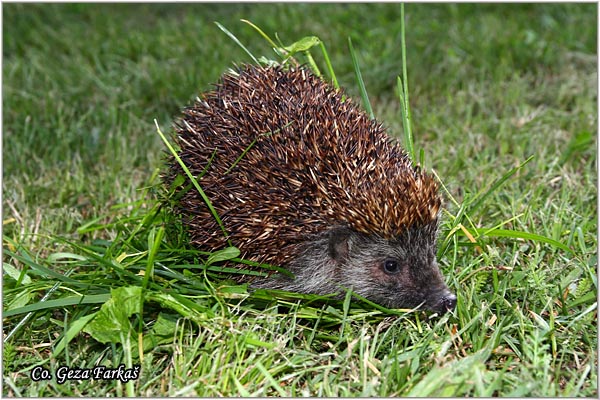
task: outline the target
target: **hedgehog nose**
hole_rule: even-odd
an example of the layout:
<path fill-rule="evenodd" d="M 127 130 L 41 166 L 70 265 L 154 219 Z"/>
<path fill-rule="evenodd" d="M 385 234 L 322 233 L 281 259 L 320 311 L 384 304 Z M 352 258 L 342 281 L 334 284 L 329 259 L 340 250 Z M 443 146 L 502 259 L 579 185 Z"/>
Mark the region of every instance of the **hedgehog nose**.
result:
<path fill-rule="evenodd" d="M 432 310 L 443 314 L 454 309 L 456 305 L 457 299 L 456 295 L 450 292 L 450 291 L 446 289 L 435 297 L 436 299 L 433 305 Z"/>
<path fill-rule="evenodd" d="M 441 307 L 444 312 L 447 311 L 451 311 L 455 308 L 457 300 L 457 296 L 452 293 L 450 293 L 441 298 L 440 303 Z"/>

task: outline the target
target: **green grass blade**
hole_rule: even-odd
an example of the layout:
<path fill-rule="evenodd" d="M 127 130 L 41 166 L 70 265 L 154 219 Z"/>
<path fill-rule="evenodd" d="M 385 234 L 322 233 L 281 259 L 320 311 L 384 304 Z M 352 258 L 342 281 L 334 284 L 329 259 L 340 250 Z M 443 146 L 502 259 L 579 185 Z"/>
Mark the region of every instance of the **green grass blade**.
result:
<path fill-rule="evenodd" d="M 370 118 L 373 119 L 375 118 L 368 96 L 364 83 L 358 62 L 358 60 L 353 47 L 352 42 L 350 37 L 348 37 L 348 44 L 351 55 L 352 60 L 357 81 L 359 86 L 360 94 L 366 111 Z"/>
<path fill-rule="evenodd" d="M 68 343 L 78 334 L 81 332 L 81 331 L 87 324 L 90 321 L 96 316 L 97 312 L 95 312 L 79 318 L 76 321 L 72 322 L 64 336 L 56 346 L 53 352 L 53 357 L 59 356 L 65 348 Z"/>
<path fill-rule="evenodd" d="M 400 21 L 401 31 L 401 42 L 402 64 L 402 79 L 398 78 L 397 85 L 401 104 L 402 118 L 404 130 L 406 149 L 413 163 L 416 162 L 414 147 L 414 140 L 412 131 L 410 105 L 408 87 L 406 51 L 405 30 L 404 4 L 403 2 L 400 7 L 401 15 Z"/>
<path fill-rule="evenodd" d="M 228 242 L 230 246 L 234 247 L 229 238 L 229 235 L 226 230 L 222 221 L 217 212 L 212 205 L 209 199 L 189 170 L 185 164 L 178 155 L 177 153 L 161 131 L 159 126 L 157 120 L 154 120 L 159 135 L 171 153 L 176 159 L 196 189 L 211 212 L 211 213 L 217 222 Z"/>
<path fill-rule="evenodd" d="M 519 165 L 515 167 L 510 170 L 500 178 L 495 181 L 488 190 L 474 198 L 471 203 L 469 207 L 469 214 L 474 214 L 477 209 L 483 204 L 484 200 L 497 190 L 504 183 L 518 171 L 522 168 L 535 157 L 532 155 Z"/>
<path fill-rule="evenodd" d="M 8 249 L 4 249 L 4 254 L 17 260 L 18 260 L 30 268 L 30 272 L 34 272 L 37 274 L 46 278 L 53 278 L 65 283 L 66 283 L 80 287 L 88 287 L 90 284 L 84 284 L 77 280 L 71 278 L 58 272 L 52 270 L 35 262 L 27 255 L 14 253 Z"/>
<path fill-rule="evenodd" d="M 40 301 L 36 303 L 3 312 L 3 317 L 9 317 L 15 315 L 47 309 L 53 309 L 83 304 L 101 304 L 106 302 L 110 297 L 110 293 L 105 294 L 72 296 L 53 300 L 44 301 Z"/>
<path fill-rule="evenodd" d="M 269 36 L 256 25 L 251 22 L 250 21 L 245 19 L 243 19 L 239 20 L 249 25 L 259 33 L 274 49 L 278 49 L 280 46 L 275 43 Z"/>
<path fill-rule="evenodd" d="M 481 236 L 496 237 L 504 237 L 513 238 L 536 241 L 549 244 L 555 247 L 570 253 L 574 251 L 564 244 L 556 240 L 547 237 L 542 235 L 530 233 L 522 231 L 511 230 L 501 229 L 480 229 L 482 228 L 476 230 L 477 234 Z"/>
<path fill-rule="evenodd" d="M 336 89 L 339 89 L 339 84 L 338 82 L 334 71 L 327 51 L 325 45 L 323 41 L 320 41 L 320 47 L 326 64 L 329 75 L 332 81 L 333 85 Z"/>
<path fill-rule="evenodd" d="M 160 245 L 164 236 L 164 227 L 159 227 L 157 231 L 156 229 L 152 228 L 148 237 L 148 257 L 146 261 L 146 268 L 144 276 L 142 283 L 142 287 L 145 289 L 151 276 L 153 276 L 154 270 L 154 263 L 156 255 L 160 249 Z"/>
<path fill-rule="evenodd" d="M 253 54 L 242 44 L 240 40 L 222 25 L 218 22 L 215 21 L 215 24 L 237 44 L 248 54 L 256 65 L 260 65 L 259 61 L 255 58 Z"/>
<path fill-rule="evenodd" d="M 287 394 L 283 390 L 278 383 L 273 377 L 272 375 L 261 362 L 257 362 L 256 365 L 257 368 L 262 374 L 268 383 L 279 395 L 283 397 L 287 397 Z"/>

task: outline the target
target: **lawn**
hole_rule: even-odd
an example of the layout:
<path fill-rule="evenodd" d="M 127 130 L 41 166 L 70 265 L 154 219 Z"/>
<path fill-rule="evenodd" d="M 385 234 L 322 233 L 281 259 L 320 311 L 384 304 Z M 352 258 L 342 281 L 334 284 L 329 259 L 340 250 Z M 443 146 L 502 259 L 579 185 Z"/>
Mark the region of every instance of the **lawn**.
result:
<path fill-rule="evenodd" d="M 249 55 L 214 22 L 230 31 L 255 57 L 277 58 L 266 40 L 242 19 L 248 20 L 287 45 L 313 34 L 323 41 L 341 87 L 359 103 L 362 99 L 347 41 L 351 38 L 374 115 L 396 135 L 404 135 L 396 78 L 402 74 L 400 4 L 24 4 L 4 3 L 3 10 L 3 396 L 474 396 L 597 397 L 597 4 L 407 4 L 405 8 L 408 82 L 415 150 L 443 184 L 444 205 L 438 256 L 447 284 L 459 296 L 455 312 L 439 317 L 420 311 L 390 310 L 347 297 L 344 302 L 287 293 L 251 293 L 216 270 L 214 260 L 235 256 L 235 252 L 200 254 L 187 246 L 185 232 L 161 201 L 165 197 L 159 178 L 166 149 L 154 122 L 168 135 L 181 110 L 235 64 L 251 62 Z M 96 366 L 127 373 L 104 380 L 85 377 Z M 328 70 L 319 46 L 310 51 L 321 71 Z"/>

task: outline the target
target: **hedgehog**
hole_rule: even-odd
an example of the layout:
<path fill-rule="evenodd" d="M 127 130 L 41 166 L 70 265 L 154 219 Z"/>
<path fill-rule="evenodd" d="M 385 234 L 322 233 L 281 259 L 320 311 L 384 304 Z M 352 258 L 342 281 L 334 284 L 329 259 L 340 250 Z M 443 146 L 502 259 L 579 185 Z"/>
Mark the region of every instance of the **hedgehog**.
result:
<path fill-rule="evenodd" d="M 341 89 L 337 89 L 302 66 L 271 66 L 241 65 L 225 73 L 213 87 L 185 109 L 175 124 L 173 139 L 179 148 L 178 155 L 195 177 L 222 221 L 227 237 L 198 191 L 180 186 L 181 196 L 175 207 L 189 233 L 190 245 L 202 250 L 211 251 L 233 244 L 241 250 L 243 258 L 257 263 L 285 267 L 293 276 L 269 273 L 257 278 L 246 278 L 252 288 L 278 289 L 292 292 L 342 296 L 348 289 L 362 297 L 389 308 L 421 308 L 442 314 L 455 308 L 457 298 L 447 287 L 436 262 L 436 246 L 441 200 L 434 178 L 414 164 L 407 153 L 382 124 L 371 118 Z M 170 183 L 184 171 L 171 155 L 163 179 Z"/>

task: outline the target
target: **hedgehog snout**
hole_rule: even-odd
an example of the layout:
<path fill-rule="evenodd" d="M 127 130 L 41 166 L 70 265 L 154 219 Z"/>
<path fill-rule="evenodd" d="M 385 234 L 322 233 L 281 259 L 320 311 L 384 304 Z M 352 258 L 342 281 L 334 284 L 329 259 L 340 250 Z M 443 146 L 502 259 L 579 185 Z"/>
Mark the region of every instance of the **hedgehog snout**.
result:
<path fill-rule="evenodd" d="M 426 302 L 425 307 L 433 311 L 438 313 L 443 314 L 449 311 L 453 311 L 456 305 L 457 299 L 456 295 L 447 288 L 443 289 L 430 294 Z"/>
<path fill-rule="evenodd" d="M 424 301 L 423 308 L 442 314 L 454 310 L 457 300 L 457 296 L 451 292 L 445 282 L 435 258 L 432 262 L 422 264 L 415 270 L 413 270 L 413 278 L 422 289 L 424 293 Z"/>

